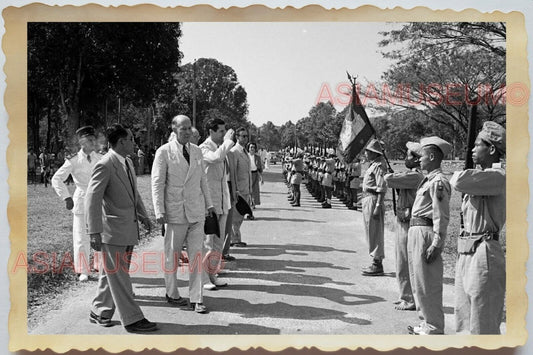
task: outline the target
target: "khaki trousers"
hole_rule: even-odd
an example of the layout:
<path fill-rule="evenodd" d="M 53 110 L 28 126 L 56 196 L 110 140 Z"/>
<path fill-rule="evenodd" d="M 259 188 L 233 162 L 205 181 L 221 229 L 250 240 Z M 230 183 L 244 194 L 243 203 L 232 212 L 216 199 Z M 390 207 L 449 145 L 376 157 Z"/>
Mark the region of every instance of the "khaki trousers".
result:
<path fill-rule="evenodd" d="M 399 299 L 411 304 L 414 303 L 413 291 L 412 291 L 410 279 L 408 255 L 408 238 L 409 222 L 402 222 L 397 219 L 396 232 L 396 243 L 395 247 L 396 261 L 396 277 L 399 288 Z"/>
<path fill-rule="evenodd" d="M 132 246 L 119 246 L 102 243 L 101 258 L 99 266 L 99 280 L 96 295 L 92 303 L 92 310 L 96 315 L 111 318 L 117 308 L 123 327 L 132 324 L 144 318 L 142 311 L 133 298 L 132 286 L 129 271 L 129 261 L 128 254 L 132 251 Z"/>
<path fill-rule="evenodd" d="M 380 214 L 376 217 L 372 216 L 374 211 L 378 196 L 376 195 L 369 195 L 362 199 L 362 210 L 365 229 L 365 233 L 370 255 L 372 258 L 380 260 L 384 258 L 384 209 L 382 205 Z"/>
<path fill-rule="evenodd" d="M 505 258 L 500 243 L 493 240 L 481 241 L 474 254 L 460 254 L 456 266 L 455 289 L 455 309 L 456 329 L 457 333 L 482 334 L 500 334 L 500 324 L 502 320 L 505 292 L 506 279 L 505 266 Z"/>
<path fill-rule="evenodd" d="M 431 244 L 433 239 L 433 231 L 431 226 L 414 226 L 409 228 L 408 237 L 408 251 L 409 269 L 411 277 L 411 283 L 419 316 L 423 321 L 421 325 L 428 334 L 444 334 L 443 292 L 443 262 L 441 254 L 429 265 L 425 260 L 425 253 L 427 249 Z"/>
<path fill-rule="evenodd" d="M 164 240 L 164 244 L 165 262 L 163 270 L 167 296 L 174 298 L 179 298 L 178 283 L 177 279 L 178 261 L 184 241 L 187 240 L 187 248 L 189 260 L 188 270 L 189 276 L 189 294 L 190 302 L 195 303 L 203 303 L 202 271 L 204 231 L 204 221 L 192 223 L 182 224 L 166 224 Z"/>

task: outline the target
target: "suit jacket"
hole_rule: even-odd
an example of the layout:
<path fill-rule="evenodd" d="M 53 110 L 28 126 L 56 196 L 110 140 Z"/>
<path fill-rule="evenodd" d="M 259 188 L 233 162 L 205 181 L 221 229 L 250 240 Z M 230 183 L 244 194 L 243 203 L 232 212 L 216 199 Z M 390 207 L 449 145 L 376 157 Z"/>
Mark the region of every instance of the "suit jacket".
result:
<path fill-rule="evenodd" d="M 138 192 L 135 174 L 133 170 L 133 163 L 127 157 L 133 182 L 133 189 L 124 166 L 116 156 L 114 152 L 110 151 L 102 157 L 100 161 L 95 165 L 90 179 L 85 197 L 86 222 L 89 234 L 102 233 L 102 243 L 122 246 L 138 244 L 139 237 L 138 218 L 147 218 L 145 207 Z"/>
<path fill-rule="evenodd" d="M 160 217 L 164 212 L 168 223 L 183 224 L 187 223 L 204 222 L 206 214 L 206 207 L 212 206 L 211 200 L 204 168 L 202 150 L 194 144 L 189 144 L 190 165 L 183 155 L 182 147 L 175 139 L 160 147 L 156 152 L 151 172 L 152 195 L 156 217 Z"/>
<path fill-rule="evenodd" d="M 234 142 L 230 140 L 226 140 L 219 146 L 208 137 L 200 146 L 203 156 L 207 181 L 212 202 L 217 214 L 223 214 L 228 213 L 228 211 L 231 206 L 229 189 L 228 187 L 226 173 L 228 172 L 229 168 L 226 163 L 227 154 L 233 146 Z"/>
<path fill-rule="evenodd" d="M 251 176 L 250 161 L 248 154 L 244 150 L 244 149 L 241 145 L 237 143 L 231 150 L 234 169 L 236 177 L 236 182 L 234 186 L 237 192 L 242 195 L 250 195 L 252 190 L 251 186 L 252 180 Z"/>

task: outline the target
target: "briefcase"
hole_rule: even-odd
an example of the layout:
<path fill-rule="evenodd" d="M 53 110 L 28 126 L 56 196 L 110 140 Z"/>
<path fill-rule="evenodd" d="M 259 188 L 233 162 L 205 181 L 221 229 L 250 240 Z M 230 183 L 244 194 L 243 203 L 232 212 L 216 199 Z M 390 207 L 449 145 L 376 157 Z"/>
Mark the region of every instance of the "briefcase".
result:
<path fill-rule="evenodd" d="M 220 238 L 220 233 L 218 220 L 216 215 L 215 213 L 211 213 L 206 216 L 204 227 L 204 234 L 209 235 L 216 234 L 218 238 L 219 236 Z"/>

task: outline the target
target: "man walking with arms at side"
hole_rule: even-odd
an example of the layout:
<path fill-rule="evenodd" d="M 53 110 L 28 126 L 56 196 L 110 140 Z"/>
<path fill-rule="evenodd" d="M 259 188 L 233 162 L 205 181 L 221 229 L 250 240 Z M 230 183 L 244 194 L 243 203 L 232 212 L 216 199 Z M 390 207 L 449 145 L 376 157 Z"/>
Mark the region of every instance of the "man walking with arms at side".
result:
<path fill-rule="evenodd" d="M 137 189 L 135 174 L 132 163 L 127 156 L 133 154 L 134 144 L 132 133 L 120 125 L 116 124 L 108 129 L 107 136 L 111 149 L 95 166 L 88 186 L 85 198 L 85 207 L 87 215 L 87 225 L 91 240 L 91 246 L 96 250 L 102 250 L 102 256 L 97 294 L 93 301 L 90 316 L 90 322 L 105 326 L 110 326 L 115 309 L 117 309 L 123 326 L 129 332 L 144 332 L 156 330 L 158 325 L 147 320 L 133 298 L 132 286 L 129 271 L 129 256 L 134 245 L 138 245 L 139 235 L 138 219 L 142 222 L 146 229 L 151 230 L 151 222 L 147 216 L 145 208 Z"/>
<path fill-rule="evenodd" d="M 204 288 L 211 290 L 228 285 L 224 282 L 219 280 L 216 275 L 221 266 L 225 230 L 228 213 L 231 208 L 231 204 L 230 193 L 227 181 L 227 176 L 229 173 L 229 167 L 226 161 L 227 155 L 230 150 L 234 145 L 233 138 L 235 132 L 231 129 L 226 132 L 225 123 L 222 119 L 215 118 L 207 121 L 205 130 L 209 133 L 209 137 L 200 145 L 203 155 L 205 166 L 208 186 L 213 205 L 218 218 L 220 235 L 210 234 L 206 235 L 204 244 L 206 251 L 204 264 L 207 268 L 204 272 Z"/>
<path fill-rule="evenodd" d="M 249 205 L 251 201 L 251 181 L 252 181 L 249 156 L 245 148 L 248 141 L 248 131 L 243 127 L 236 130 L 237 142 L 231 150 L 230 156 L 233 161 L 233 166 L 235 170 L 235 184 L 236 194 L 244 199 Z M 231 242 L 231 246 L 246 247 L 247 244 L 242 241 L 240 228 L 245 217 L 236 210 L 233 214 Z"/>
<path fill-rule="evenodd" d="M 89 126 L 79 128 L 76 132 L 79 144 L 81 148 L 76 155 L 67 159 L 54 175 L 51 180 L 51 184 L 57 194 L 65 201 L 66 209 L 72 211 L 73 215 L 73 236 L 74 264 L 75 272 L 79 274 L 79 281 L 87 281 L 90 273 L 90 240 L 86 228 L 84 199 L 93 168 L 102 156 L 95 151 L 96 147 L 96 140 L 94 127 Z M 71 174 L 76 186 L 73 196 L 69 191 L 65 182 Z M 94 260 L 96 270 L 98 265 L 99 253 L 95 252 Z"/>
<path fill-rule="evenodd" d="M 179 296 L 177 277 L 178 258 L 185 240 L 187 240 L 189 263 L 194 265 L 189 274 L 189 294 L 191 306 L 197 313 L 204 313 L 208 310 L 203 304 L 202 270 L 204 231 L 204 224 L 206 216 L 206 206 L 210 213 L 215 213 L 211 200 L 207 184 L 201 148 L 190 143 L 192 132 L 191 120 L 186 116 L 178 115 L 172 119 L 172 128 L 177 138 L 165 144 L 156 151 L 151 174 L 152 195 L 157 222 L 165 225 L 164 246 L 165 259 L 164 268 L 164 274 L 167 302 L 180 306 L 186 305 L 186 300 Z"/>
<path fill-rule="evenodd" d="M 420 144 L 413 142 L 407 142 L 406 146 L 408 149 L 405 161 L 405 165 L 409 170 L 403 172 L 386 174 L 384 178 L 389 188 L 397 189 L 398 195 L 396 214 L 397 219 L 396 230 L 396 277 L 399 287 L 399 299 L 396 303 L 395 309 L 400 310 L 415 310 L 415 304 L 410 279 L 408 260 L 408 238 L 409 223 L 411 216 L 411 212 L 416 193 L 417 188 L 424 177 L 420 169 L 420 164 L 419 160 L 421 155 Z"/>
<path fill-rule="evenodd" d="M 451 190 L 449 182 L 441 171 L 441 161 L 451 150 L 451 144 L 438 137 L 422 138 L 420 142 L 422 148 L 420 162 L 421 169 L 428 173 L 418 187 L 413 205 L 408 238 L 409 268 L 412 276 L 411 283 L 419 316 L 422 320 L 421 325 L 408 327 L 409 333 L 419 335 L 444 334 L 443 285 L 443 260 L 441 254 L 446 236 L 449 219 L 449 205 Z"/>
<path fill-rule="evenodd" d="M 500 161 L 506 151 L 505 136 L 505 129 L 495 122 L 489 121 L 484 123 L 482 131 L 478 134 L 472 153 L 473 162 L 480 165 L 481 169 L 471 169 L 455 172 L 450 182 L 457 191 L 464 193 L 462 208 L 464 219 L 464 229 L 458 239 L 458 258 L 456 266 L 455 289 L 456 303 L 455 307 L 456 329 L 457 333 L 476 334 L 500 334 L 500 325 L 503 313 L 506 280 L 505 257 L 499 241 L 500 233 L 505 223 L 506 211 L 506 173 Z"/>
<path fill-rule="evenodd" d="M 384 180 L 386 169 L 381 145 L 378 140 L 372 139 L 365 149 L 367 160 L 372 163 L 365 172 L 363 180 L 363 194 L 362 205 L 363 219 L 365 227 L 365 232 L 370 255 L 373 259 L 372 264 L 362 270 L 362 274 L 366 276 L 379 276 L 383 275 L 383 269 L 382 260 L 384 257 L 384 218 L 385 212 L 383 202 L 387 187 Z"/>

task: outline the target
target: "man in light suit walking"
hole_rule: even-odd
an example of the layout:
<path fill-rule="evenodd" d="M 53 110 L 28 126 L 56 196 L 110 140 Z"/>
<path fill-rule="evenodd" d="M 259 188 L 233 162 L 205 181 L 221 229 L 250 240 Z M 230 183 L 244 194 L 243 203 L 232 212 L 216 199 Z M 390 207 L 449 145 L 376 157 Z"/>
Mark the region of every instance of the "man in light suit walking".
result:
<path fill-rule="evenodd" d="M 208 186 L 219 224 L 220 235 L 212 234 L 206 234 L 204 244 L 206 252 L 204 258 L 205 262 L 204 265 L 208 264 L 209 268 L 204 271 L 204 289 L 213 290 L 219 287 L 223 287 L 228 284 L 218 279 L 216 275 L 221 267 L 222 252 L 224 239 L 224 234 L 228 213 L 231 208 L 231 203 L 230 192 L 228 184 L 228 177 L 230 173 L 227 158 L 227 154 L 234 145 L 233 138 L 235 132 L 231 129 L 226 132 L 225 122 L 221 119 L 215 118 L 207 121 L 205 126 L 209 136 L 200 146 L 202 151 L 205 165 Z"/>
<path fill-rule="evenodd" d="M 236 131 L 237 142 L 231 150 L 230 158 L 233 162 L 232 166 L 234 167 L 236 181 L 232 181 L 235 185 L 236 194 L 242 197 L 249 205 L 251 200 L 251 185 L 252 179 L 251 175 L 250 160 L 248 153 L 245 148 L 248 141 L 248 132 L 243 126 Z M 237 211 L 233 214 L 232 226 L 231 245 L 239 247 L 247 247 L 246 243 L 242 242 L 240 228 L 245 217 Z"/>
<path fill-rule="evenodd" d="M 129 274 L 129 257 L 134 245 L 138 244 L 139 236 L 138 219 L 142 222 L 146 229 L 151 230 L 151 222 L 147 216 L 145 208 L 137 189 L 135 174 L 132 161 L 126 156 L 133 154 L 134 144 L 132 132 L 115 123 L 107 132 L 108 140 L 111 148 L 94 167 L 85 197 L 85 206 L 88 231 L 91 247 L 98 251 L 102 250 L 102 259 L 99 266 L 99 280 L 97 294 L 93 301 L 90 316 L 90 321 L 106 327 L 111 325 L 111 318 L 117 308 L 122 324 L 128 332 L 144 332 L 156 330 L 158 325 L 147 320 L 133 298 L 132 286 Z"/>
<path fill-rule="evenodd" d="M 179 306 L 183 306 L 187 303 L 179 294 L 177 286 L 177 274 L 178 260 L 184 241 L 187 240 L 187 244 L 189 259 L 189 294 L 191 307 L 198 313 L 204 313 L 208 311 L 203 302 L 202 271 L 204 229 L 204 224 L 206 216 L 206 206 L 209 213 L 215 213 L 207 184 L 201 148 L 189 142 L 192 134 L 191 120 L 186 116 L 178 115 L 172 119 L 172 130 L 176 135 L 176 139 L 163 145 L 156 152 L 151 173 L 152 195 L 157 222 L 165 225 L 164 246 L 165 259 L 164 272 L 167 302 Z"/>

